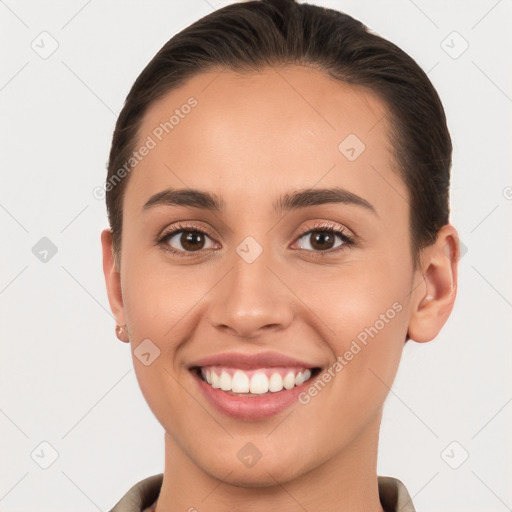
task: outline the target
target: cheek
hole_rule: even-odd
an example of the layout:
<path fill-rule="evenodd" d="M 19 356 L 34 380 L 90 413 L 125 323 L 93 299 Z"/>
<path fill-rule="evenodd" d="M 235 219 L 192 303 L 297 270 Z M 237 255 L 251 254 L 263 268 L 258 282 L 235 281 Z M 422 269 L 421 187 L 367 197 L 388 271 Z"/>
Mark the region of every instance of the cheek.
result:
<path fill-rule="evenodd" d="M 190 322 L 195 306 L 206 292 L 200 286 L 190 284 L 197 282 L 207 284 L 198 275 L 190 276 L 193 267 L 177 267 L 173 269 L 168 265 L 152 262 L 147 258 L 137 258 L 135 253 L 126 251 L 127 256 L 124 261 L 126 270 L 123 276 L 123 301 L 127 323 L 130 327 L 130 342 L 134 367 L 141 391 L 153 412 L 163 424 L 167 423 L 166 418 L 161 416 L 163 410 L 167 417 L 180 418 L 178 412 L 184 408 L 184 394 L 176 383 L 180 370 L 179 359 L 176 355 L 181 345 L 190 335 L 194 327 Z"/>
<path fill-rule="evenodd" d="M 353 295 L 346 303 L 345 327 L 340 325 L 344 332 L 343 341 L 347 360 L 350 358 L 359 360 L 366 367 L 358 369 L 371 379 L 375 377 L 369 370 L 373 369 L 377 374 L 382 373 L 381 377 L 386 381 L 391 377 L 398 364 L 407 328 L 406 305 L 404 304 L 406 296 L 406 288 L 398 276 L 386 278 L 382 276 L 378 281 L 361 279 L 361 283 L 355 286 Z"/>
<path fill-rule="evenodd" d="M 373 412 L 385 399 L 396 373 L 404 345 L 408 322 L 408 299 L 409 283 L 407 271 L 381 261 L 375 264 L 368 262 L 362 265 L 355 264 L 348 268 L 339 268 L 332 272 L 329 280 L 323 280 L 321 268 L 313 279 L 308 278 L 299 295 L 312 298 L 313 282 L 322 290 L 307 304 L 316 311 L 326 327 L 322 332 L 322 336 L 329 345 L 333 361 L 338 358 L 339 363 L 330 373 L 336 377 L 325 377 L 331 390 L 328 394 L 333 406 L 344 404 L 348 410 Z"/>
<path fill-rule="evenodd" d="M 180 265 L 171 266 L 160 258 L 137 258 L 135 254 L 126 260 L 126 273 L 123 284 L 123 301 L 128 322 L 131 323 L 133 333 L 141 339 L 146 338 L 154 339 L 155 343 L 166 344 L 159 349 L 167 352 L 173 349 L 173 342 L 177 344 L 182 340 L 181 334 L 188 314 L 204 295 L 208 284 L 208 277 L 203 269 L 200 274 L 194 265 Z"/>
<path fill-rule="evenodd" d="M 316 317 L 316 325 L 322 327 L 318 335 L 328 341 L 332 354 L 341 354 L 349 348 L 351 340 L 358 338 L 363 343 L 378 336 L 384 346 L 387 342 L 394 343 L 406 325 L 406 310 L 410 285 L 409 273 L 406 268 L 394 264 L 387 264 L 386 260 L 375 258 L 374 261 L 354 261 L 336 267 L 312 266 L 300 270 L 289 268 L 283 275 L 286 281 L 293 284 L 293 292 L 304 304 L 304 317 L 312 320 Z M 306 308 L 313 313 L 307 316 Z"/>

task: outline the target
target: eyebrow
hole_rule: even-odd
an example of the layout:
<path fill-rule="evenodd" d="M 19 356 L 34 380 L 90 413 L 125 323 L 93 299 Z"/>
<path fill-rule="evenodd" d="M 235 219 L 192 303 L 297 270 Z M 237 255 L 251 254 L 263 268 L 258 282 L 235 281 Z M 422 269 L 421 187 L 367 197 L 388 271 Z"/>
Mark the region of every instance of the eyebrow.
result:
<path fill-rule="evenodd" d="M 333 188 L 311 189 L 300 190 L 283 195 L 272 205 L 274 213 L 278 214 L 294 210 L 326 204 L 340 203 L 360 206 L 376 215 L 378 215 L 373 205 L 363 198 L 343 188 L 337 187 Z M 157 193 L 150 197 L 143 207 L 143 212 L 156 206 L 185 206 L 203 209 L 219 213 L 224 210 L 224 201 L 215 194 L 190 188 L 186 189 L 167 189 Z"/>

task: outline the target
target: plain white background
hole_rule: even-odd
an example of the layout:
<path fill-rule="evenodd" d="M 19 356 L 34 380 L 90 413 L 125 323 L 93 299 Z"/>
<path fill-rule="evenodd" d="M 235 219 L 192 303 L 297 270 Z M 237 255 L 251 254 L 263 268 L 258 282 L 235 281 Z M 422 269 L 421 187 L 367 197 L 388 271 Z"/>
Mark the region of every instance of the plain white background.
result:
<path fill-rule="evenodd" d="M 7 0 L 0 2 L 2 185 L 0 189 L 0 216 L 2 231 L 0 286 L 1 335 L 0 378 L 0 511 L 108 511 L 134 482 L 163 470 L 163 431 L 143 399 L 134 374 L 129 346 L 117 340 L 106 294 L 101 262 L 100 232 L 107 224 L 105 204 L 92 196 L 93 189 L 104 182 L 113 126 L 129 89 L 142 68 L 171 36 L 197 19 L 226 4 L 212 1 L 114 1 L 84 0 L 36 2 Z M 460 261 L 459 295 L 453 313 L 439 337 L 430 343 L 407 343 L 397 377 L 386 403 L 381 433 L 378 474 L 395 476 L 405 483 L 419 512 L 501 512 L 512 508 L 512 441 L 508 433 L 512 424 L 511 342 L 512 308 L 510 219 L 512 207 L 511 149 L 512 80 L 510 71 L 512 2 L 508 0 L 454 1 L 399 0 L 345 1 L 313 2 L 347 12 L 404 49 L 425 69 L 443 100 L 454 145 L 450 214 L 467 251 Z M 55 247 L 44 262 L 38 258 L 37 245 L 46 236 Z"/>

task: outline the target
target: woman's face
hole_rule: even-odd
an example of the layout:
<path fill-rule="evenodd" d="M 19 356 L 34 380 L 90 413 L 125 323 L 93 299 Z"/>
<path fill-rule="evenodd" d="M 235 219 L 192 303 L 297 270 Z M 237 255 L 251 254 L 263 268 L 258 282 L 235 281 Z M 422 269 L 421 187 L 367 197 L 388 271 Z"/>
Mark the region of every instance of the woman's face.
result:
<path fill-rule="evenodd" d="M 196 467 L 213 476 L 242 485 L 261 485 L 288 481 L 354 450 L 361 454 L 375 452 L 382 407 L 396 373 L 412 313 L 413 287 L 422 280 L 414 272 L 410 251 L 408 192 L 394 169 L 387 136 L 386 107 L 371 91 L 346 85 L 312 69 L 291 66 L 243 76 L 232 72 L 210 72 L 195 77 L 151 106 L 142 120 L 137 146 L 141 158 L 131 172 L 124 197 L 120 283 L 123 297 L 115 316 L 128 326 L 136 375 L 149 406 L 166 431 L 167 440 Z M 314 388 L 315 377 L 288 390 L 300 370 L 321 368 L 320 383 Z M 192 190 L 211 195 L 219 204 L 188 194 L 175 198 L 157 193 Z M 253 389 L 251 395 L 229 392 L 236 371 L 236 390 Z M 205 374 L 219 389 L 199 378 L 199 365 Z M 264 392 L 267 384 L 281 390 Z M 211 374 L 225 374 L 218 383 Z"/>

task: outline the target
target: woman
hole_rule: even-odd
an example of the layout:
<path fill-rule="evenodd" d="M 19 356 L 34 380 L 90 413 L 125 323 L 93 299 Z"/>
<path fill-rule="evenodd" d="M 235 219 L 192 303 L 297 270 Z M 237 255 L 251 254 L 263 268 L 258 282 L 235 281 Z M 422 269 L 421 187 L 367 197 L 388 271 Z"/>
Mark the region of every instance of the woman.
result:
<path fill-rule="evenodd" d="M 441 101 L 426 75 L 407 54 L 344 13 L 287 0 L 267 0 L 231 4 L 197 21 L 167 42 L 137 78 L 120 113 L 113 138 L 106 187 L 110 228 L 102 232 L 104 270 L 110 306 L 118 324 L 117 338 L 131 344 L 136 375 L 147 403 L 165 430 L 165 470 L 134 485 L 113 508 L 114 512 L 199 510 L 220 511 L 229 510 L 415 511 L 410 495 L 400 479 L 376 474 L 379 430 L 383 406 L 397 371 L 404 344 L 410 339 L 421 343 L 434 339 L 450 315 L 457 291 L 458 234 L 449 221 L 449 184 L 452 148 Z"/>

